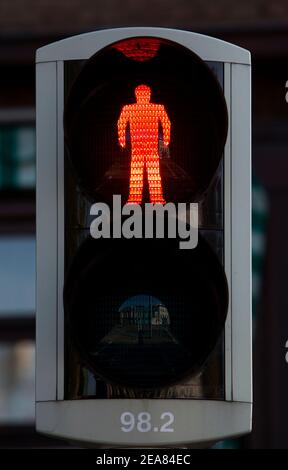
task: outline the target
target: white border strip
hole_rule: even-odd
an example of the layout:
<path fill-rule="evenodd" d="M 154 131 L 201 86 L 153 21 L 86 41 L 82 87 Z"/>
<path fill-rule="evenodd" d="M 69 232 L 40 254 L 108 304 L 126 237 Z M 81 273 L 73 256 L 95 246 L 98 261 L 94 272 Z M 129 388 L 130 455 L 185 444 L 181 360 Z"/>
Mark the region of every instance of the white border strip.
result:
<path fill-rule="evenodd" d="M 229 437 L 236 437 L 247 432 L 251 429 L 251 404 L 203 400 L 138 400 L 131 399 L 121 400 L 95 400 L 71 400 L 37 404 L 37 430 L 52 436 L 81 441 L 99 446 L 122 446 L 131 447 L 135 446 L 142 447 L 175 446 L 196 443 L 211 441 L 217 441 Z M 121 431 L 120 415 L 128 410 L 135 416 L 144 411 L 150 413 L 154 424 L 159 425 L 161 415 L 169 410 L 175 417 L 173 424 L 174 432 L 154 432 L 153 428 L 148 432 L 138 432 L 136 425 L 132 432 L 125 432 Z"/>
<path fill-rule="evenodd" d="M 64 400 L 64 312 L 63 299 L 64 277 L 65 249 L 65 225 L 64 200 L 65 196 L 64 191 L 64 132 L 63 123 L 64 101 L 64 65 L 63 61 L 57 61 L 57 126 L 58 130 L 57 139 L 57 162 L 58 176 L 57 181 L 58 185 L 58 211 L 57 215 L 58 243 L 57 249 L 58 267 L 58 289 L 57 342 L 58 349 L 57 374 L 57 400 Z"/>
<path fill-rule="evenodd" d="M 224 92 L 227 106 L 228 116 L 228 131 L 224 154 L 224 262 L 229 292 L 229 301 L 227 317 L 225 327 L 225 397 L 226 401 L 232 400 L 232 328 L 231 305 L 232 290 L 231 269 L 231 124 L 231 64 L 225 62 L 224 67 Z"/>
<path fill-rule="evenodd" d="M 231 225 L 232 229 L 232 309 L 233 320 L 232 339 L 232 361 L 233 383 L 233 401 L 252 402 L 252 336 L 251 313 L 251 95 L 251 70 L 249 66 L 232 64 L 232 82 L 231 86 L 232 106 L 232 117 L 231 121 L 232 131 L 232 140 L 231 144 L 232 158 L 231 178 L 232 184 L 232 202 L 231 215 L 232 221 Z"/>
<path fill-rule="evenodd" d="M 38 64 L 37 69 L 36 96 L 37 100 L 37 190 L 36 194 L 37 242 L 37 284 L 36 307 L 37 312 L 36 319 L 36 401 L 55 400 L 56 396 L 57 336 L 56 337 L 57 320 L 57 232 L 57 146 L 56 79 L 56 63 Z"/>
<path fill-rule="evenodd" d="M 123 39 L 127 39 L 135 37 L 154 37 L 171 40 L 190 49 L 201 57 L 205 61 L 211 61 L 250 64 L 250 52 L 233 44 L 211 37 L 191 32 L 174 29 L 151 27 L 135 27 L 131 28 L 119 28 L 97 31 L 70 37 L 38 49 L 36 57 L 36 62 L 46 62 L 58 60 L 83 60 L 88 59 L 94 54 L 103 48 L 113 43 Z"/>

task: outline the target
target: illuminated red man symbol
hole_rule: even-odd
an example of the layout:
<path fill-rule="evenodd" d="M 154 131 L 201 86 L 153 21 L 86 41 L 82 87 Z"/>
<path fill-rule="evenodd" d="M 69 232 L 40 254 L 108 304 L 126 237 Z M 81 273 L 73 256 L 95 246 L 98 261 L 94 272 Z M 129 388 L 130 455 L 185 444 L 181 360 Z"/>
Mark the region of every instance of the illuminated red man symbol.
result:
<path fill-rule="evenodd" d="M 118 136 L 120 145 L 125 148 L 126 142 L 126 127 L 129 122 L 130 126 L 131 146 L 132 147 L 131 166 L 130 182 L 128 203 L 134 203 L 138 204 L 142 203 L 143 181 L 144 167 L 146 167 L 149 188 L 150 200 L 153 203 L 165 204 L 162 188 L 162 184 L 160 172 L 158 148 L 159 134 L 159 123 L 161 123 L 163 130 L 163 137 L 164 145 L 168 146 L 170 139 L 170 122 L 163 105 L 150 103 L 151 89 L 145 85 L 140 85 L 135 88 L 136 103 L 124 106 L 118 121 Z"/>

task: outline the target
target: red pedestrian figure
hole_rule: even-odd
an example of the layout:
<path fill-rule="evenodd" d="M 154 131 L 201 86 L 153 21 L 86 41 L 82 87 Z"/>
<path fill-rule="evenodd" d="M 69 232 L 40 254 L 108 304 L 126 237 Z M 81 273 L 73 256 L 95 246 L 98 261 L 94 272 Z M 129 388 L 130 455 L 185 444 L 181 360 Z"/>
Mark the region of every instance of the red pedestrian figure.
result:
<path fill-rule="evenodd" d="M 168 147 L 170 140 L 170 121 L 163 105 L 150 103 L 151 89 L 146 85 L 140 85 L 135 88 L 136 103 L 124 106 L 118 121 L 118 136 L 120 145 L 125 148 L 126 142 L 126 127 L 129 122 L 130 126 L 130 133 L 132 153 L 131 160 L 131 165 L 130 182 L 128 203 L 140 204 L 142 202 L 144 166 L 146 167 L 149 189 L 150 199 L 151 203 L 165 204 L 165 200 L 163 196 L 162 184 L 160 172 L 158 147 L 159 143 L 159 123 L 161 123 L 163 130 L 163 137 L 164 145 Z"/>

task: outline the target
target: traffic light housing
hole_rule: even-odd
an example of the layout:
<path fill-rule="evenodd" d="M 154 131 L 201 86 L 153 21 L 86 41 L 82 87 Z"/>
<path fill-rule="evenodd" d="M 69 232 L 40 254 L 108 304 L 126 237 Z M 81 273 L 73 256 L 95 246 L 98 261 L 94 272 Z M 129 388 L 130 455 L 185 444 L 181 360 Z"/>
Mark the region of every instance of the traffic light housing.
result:
<path fill-rule="evenodd" d="M 124 28 L 80 35 L 42 48 L 37 53 L 37 334 L 37 386 L 36 425 L 40 432 L 98 445 L 149 446 L 191 444 L 247 433 L 251 426 L 250 202 L 250 57 L 247 51 L 215 39 L 189 32 L 156 28 Z M 147 236 L 145 206 L 168 208 L 161 238 L 155 230 Z M 177 210 L 189 206 L 200 226 L 192 248 L 180 249 L 183 233 L 190 233 L 187 219 L 183 222 Z M 123 235 L 132 210 L 144 210 L 130 225 L 128 238 Z M 120 213 L 115 215 L 115 195 L 121 196 Z M 101 238 L 92 231 L 93 223 L 101 232 Z"/>

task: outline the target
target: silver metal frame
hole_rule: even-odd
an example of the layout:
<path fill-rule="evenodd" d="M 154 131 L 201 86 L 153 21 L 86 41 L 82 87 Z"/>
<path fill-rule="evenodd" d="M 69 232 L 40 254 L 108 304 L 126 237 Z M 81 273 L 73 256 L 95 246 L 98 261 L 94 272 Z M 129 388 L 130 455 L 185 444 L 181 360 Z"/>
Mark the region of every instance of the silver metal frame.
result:
<path fill-rule="evenodd" d="M 229 126 L 227 136 L 224 153 L 224 264 L 229 293 L 229 302 L 225 328 L 225 397 L 227 401 L 232 401 L 232 329 L 231 306 L 231 289 L 232 285 L 231 278 L 231 176 L 231 125 L 230 127 L 231 119 L 231 63 L 224 63 L 224 93 L 227 106 Z"/>
<path fill-rule="evenodd" d="M 93 443 L 115 445 L 175 445 L 214 440 L 249 432 L 251 428 L 252 398 L 251 333 L 251 249 L 250 232 L 251 228 L 250 161 L 250 113 L 250 55 L 248 51 L 216 39 L 185 31 L 156 28 L 124 28 L 90 33 L 66 39 L 37 50 L 37 286 L 36 398 L 36 422 L 37 430 L 51 435 Z M 64 90 L 63 73 L 65 60 L 87 59 L 102 48 L 118 40 L 138 36 L 149 36 L 169 39 L 179 43 L 192 50 L 204 60 L 224 63 L 224 91 L 229 114 L 229 131 L 224 153 L 225 203 L 224 225 L 225 233 L 225 269 L 229 285 L 230 301 L 228 316 L 225 329 L 225 365 L 226 401 L 189 400 L 109 400 L 109 407 L 106 400 L 84 400 L 64 401 L 64 319 L 62 295 L 64 278 L 64 159 L 63 124 Z M 135 412 L 148 411 L 157 415 L 161 410 L 173 412 L 182 425 L 172 433 L 121 433 L 119 423 L 120 412 L 129 410 Z"/>

